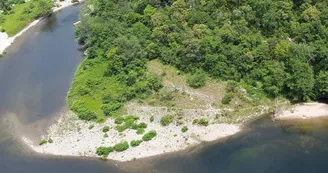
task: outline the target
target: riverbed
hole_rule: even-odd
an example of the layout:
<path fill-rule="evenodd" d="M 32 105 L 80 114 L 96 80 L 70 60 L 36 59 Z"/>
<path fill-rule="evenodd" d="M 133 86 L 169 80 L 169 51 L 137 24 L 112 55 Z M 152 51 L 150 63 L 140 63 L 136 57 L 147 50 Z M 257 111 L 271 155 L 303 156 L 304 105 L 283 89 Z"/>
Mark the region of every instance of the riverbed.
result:
<path fill-rule="evenodd" d="M 97 159 L 62 157 L 36 154 L 20 142 L 20 135 L 24 134 L 37 137 L 53 122 L 62 110 L 67 109 L 65 98 L 76 68 L 83 58 L 83 54 L 79 51 L 73 32 L 73 23 L 77 22 L 80 5 L 69 7 L 45 19 L 22 35 L 14 44 L 7 49 L 7 54 L 0 61 L 0 173 L 37 173 L 41 172 L 58 173 L 99 173 L 144 172 L 197 173 L 201 172 L 208 173 L 243 173 L 247 172 L 254 173 L 306 173 L 311 172 L 326 173 L 328 169 L 328 119 L 316 119 L 309 121 L 293 121 L 275 122 L 268 117 L 264 117 L 246 126 L 244 132 L 226 140 L 200 146 L 189 150 L 157 157 L 142 159 L 125 163 L 121 163 L 109 161 L 101 161 Z"/>

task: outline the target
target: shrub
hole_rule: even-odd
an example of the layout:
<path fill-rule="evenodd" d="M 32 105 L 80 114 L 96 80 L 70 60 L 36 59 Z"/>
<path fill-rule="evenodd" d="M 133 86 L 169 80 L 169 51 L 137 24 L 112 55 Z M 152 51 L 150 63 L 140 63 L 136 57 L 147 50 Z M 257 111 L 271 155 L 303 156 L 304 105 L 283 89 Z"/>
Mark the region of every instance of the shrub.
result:
<path fill-rule="evenodd" d="M 204 126 L 208 126 L 209 123 L 207 119 L 203 118 L 201 118 L 198 122 L 199 125 Z"/>
<path fill-rule="evenodd" d="M 191 75 L 189 75 L 188 74 L 187 79 L 186 81 L 189 86 L 194 88 L 198 88 L 204 86 L 206 83 L 206 75 L 205 73 L 201 71 L 197 71 L 197 72 Z"/>
<path fill-rule="evenodd" d="M 101 107 L 101 108 L 103 112 L 106 116 L 112 116 L 114 112 L 121 108 L 123 105 L 122 103 L 109 103 L 107 104 L 103 104 Z"/>
<path fill-rule="evenodd" d="M 115 145 L 114 148 L 115 151 L 120 152 L 127 150 L 129 147 L 129 145 L 127 141 L 123 141 L 125 142 L 122 142 L 118 144 Z"/>
<path fill-rule="evenodd" d="M 143 141 L 141 140 L 132 140 L 130 144 L 132 147 L 135 147 L 140 145 Z"/>
<path fill-rule="evenodd" d="M 198 119 L 194 119 L 192 123 L 193 125 L 198 124 L 199 120 Z"/>
<path fill-rule="evenodd" d="M 102 130 L 102 132 L 106 132 L 105 133 L 109 131 L 110 127 L 109 129 L 109 126 L 104 126 Z"/>
<path fill-rule="evenodd" d="M 183 133 L 188 131 L 188 127 L 186 126 L 184 126 L 181 130 Z"/>
<path fill-rule="evenodd" d="M 160 122 L 162 126 L 166 126 L 173 122 L 173 116 L 171 115 L 164 115 L 166 116 L 162 116 Z"/>
<path fill-rule="evenodd" d="M 94 125 L 92 124 L 87 128 L 90 130 L 94 128 Z"/>
<path fill-rule="evenodd" d="M 80 1 L 77 0 L 71 0 L 72 3 L 76 3 Z"/>
<path fill-rule="evenodd" d="M 150 122 L 153 122 L 154 120 L 154 116 L 151 116 L 150 118 Z"/>
<path fill-rule="evenodd" d="M 231 92 L 228 93 L 222 98 L 221 103 L 224 104 L 230 104 L 231 101 L 234 96 L 235 95 Z"/>
<path fill-rule="evenodd" d="M 93 111 L 87 110 L 84 110 L 77 112 L 78 116 L 80 119 L 89 121 L 94 120 L 98 117 L 96 115 Z"/>
<path fill-rule="evenodd" d="M 157 137 L 157 132 L 154 130 L 152 130 L 147 133 L 142 137 L 143 141 L 148 141 L 152 140 L 152 137 L 153 139 L 156 135 Z"/>
<path fill-rule="evenodd" d="M 114 151 L 113 147 L 98 147 L 96 151 L 96 153 L 97 155 L 106 157 L 110 154 L 109 153 Z"/>
<path fill-rule="evenodd" d="M 50 137 L 48 140 L 48 143 L 53 143 L 53 141 Z"/>
<path fill-rule="evenodd" d="M 39 144 L 39 145 L 43 145 L 47 143 L 47 140 L 44 140 L 44 139 L 40 141 Z"/>
<path fill-rule="evenodd" d="M 120 116 L 116 118 L 115 119 L 115 124 L 122 124 L 124 121 L 124 117 Z"/>
<path fill-rule="evenodd" d="M 230 81 L 232 80 L 228 81 L 227 85 L 225 90 L 227 91 L 225 92 L 236 92 L 236 88 L 238 85 L 239 84 L 235 81 Z"/>
<path fill-rule="evenodd" d="M 107 138 L 108 136 L 108 134 L 106 132 L 104 135 L 104 138 Z"/>
<path fill-rule="evenodd" d="M 136 133 L 139 134 L 139 135 L 144 133 L 146 131 L 142 128 L 138 128 Z"/>
<path fill-rule="evenodd" d="M 147 128 L 147 124 L 143 122 L 142 122 L 138 124 L 134 123 L 132 124 L 131 128 L 136 130 L 137 129 L 142 129 Z"/>

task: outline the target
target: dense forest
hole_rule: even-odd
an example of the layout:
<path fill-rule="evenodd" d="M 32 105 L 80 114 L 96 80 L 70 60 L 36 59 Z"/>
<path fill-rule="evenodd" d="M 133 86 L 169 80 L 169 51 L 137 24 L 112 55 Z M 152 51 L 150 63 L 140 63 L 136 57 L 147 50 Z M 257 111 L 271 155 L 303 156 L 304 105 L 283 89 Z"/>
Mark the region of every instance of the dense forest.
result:
<path fill-rule="evenodd" d="M 191 86 L 200 87 L 205 76 L 224 81 L 229 80 L 246 83 L 266 93 L 267 97 L 272 98 L 283 96 L 293 101 L 302 101 L 322 99 L 328 98 L 328 7 L 328 2 L 324 0 L 110 0 L 87 0 L 81 14 L 81 22 L 76 28 L 77 39 L 86 53 L 86 58 L 77 72 L 68 96 L 68 102 L 72 110 L 78 113 L 80 118 L 89 120 L 96 119 L 98 114 L 110 115 L 115 113 L 126 101 L 135 98 L 144 98 L 162 88 L 160 76 L 145 73 L 147 61 L 156 59 L 176 67 L 184 73 L 194 77 L 189 82 Z"/>

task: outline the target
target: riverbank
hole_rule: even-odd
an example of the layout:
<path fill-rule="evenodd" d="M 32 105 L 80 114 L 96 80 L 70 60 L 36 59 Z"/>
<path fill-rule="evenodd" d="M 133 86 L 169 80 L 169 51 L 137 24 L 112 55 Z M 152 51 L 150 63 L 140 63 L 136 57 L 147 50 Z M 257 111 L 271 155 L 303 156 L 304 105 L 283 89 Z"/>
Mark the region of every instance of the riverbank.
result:
<path fill-rule="evenodd" d="M 9 37 L 7 33 L 3 32 L 0 32 L 0 54 L 1 54 L 5 53 L 5 49 L 10 46 L 10 45 L 14 43 L 15 39 L 19 37 L 29 29 L 34 26 L 42 20 L 42 18 L 40 19 L 38 19 L 32 22 L 22 30 L 18 33 L 15 35 L 11 37 Z M 78 3 L 83 2 L 83 0 L 78 0 L 78 2 L 74 3 L 71 2 L 71 0 L 69 0 L 59 1 L 59 0 L 55 2 L 55 6 L 56 5 L 53 9 L 53 12 L 56 12 L 62 10 L 62 9 Z"/>
<path fill-rule="evenodd" d="M 323 103 L 320 103 L 314 102 L 312 103 L 307 103 L 297 104 L 293 106 L 283 110 L 278 111 L 274 116 L 273 119 L 276 120 L 281 120 L 300 119 L 305 119 L 318 118 L 328 116 L 328 105 Z"/>
<path fill-rule="evenodd" d="M 46 135 L 41 138 L 47 140 L 51 139 L 53 143 L 49 143 L 42 145 L 37 144 L 40 141 L 33 141 L 26 137 L 22 137 L 23 142 L 27 144 L 33 150 L 38 153 L 65 156 L 101 157 L 96 154 L 97 148 L 101 146 L 112 146 L 123 141 L 139 140 L 143 135 L 136 134 L 136 130 L 128 129 L 121 133 L 116 130 L 114 120 L 108 118 L 103 124 L 79 120 L 73 112 L 67 111 L 61 115 L 57 123 L 50 127 Z M 111 152 L 107 158 L 108 159 L 119 161 L 127 161 L 135 159 L 142 158 L 178 151 L 180 151 L 199 144 L 203 142 L 213 141 L 233 135 L 241 131 L 241 124 L 210 124 L 207 126 L 193 125 L 191 119 L 186 120 L 186 124 L 182 125 L 188 127 L 188 131 L 184 133 L 181 130 L 182 126 L 178 126 L 174 124 L 170 124 L 169 126 L 161 126 L 160 121 L 161 114 L 154 115 L 154 121 L 150 123 L 149 116 L 149 112 L 137 114 L 140 118 L 137 122 L 143 122 L 147 124 L 145 131 L 156 130 L 157 136 L 150 141 L 142 142 L 139 146 L 130 148 L 122 152 Z M 109 126 L 110 130 L 106 133 L 108 136 L 107 138 L 102 130 L 104 126 Z M 90 129 L 91 125 L 94 128 Z"/>

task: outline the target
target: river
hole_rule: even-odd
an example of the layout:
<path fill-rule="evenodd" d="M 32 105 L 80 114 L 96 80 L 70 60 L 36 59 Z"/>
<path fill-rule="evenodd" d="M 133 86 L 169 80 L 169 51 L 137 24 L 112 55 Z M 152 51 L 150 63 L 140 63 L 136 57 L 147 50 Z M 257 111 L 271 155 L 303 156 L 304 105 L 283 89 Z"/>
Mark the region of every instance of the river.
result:
<path fill-rule="evenodd" d="M 78 65 L 82 61 L 83 57 L 74 38 L 73 25 L 78 20 L 79 6 L 74 6 L 65 9 L 44 20 L 21 36 L 8 50 L 4 58 L 0 59 L 0 173 L 39 173 L 43 172 L 52 173 L 99 173 L 146 172 L 181 173 L 275 173 L 306 173 L 310 172 L 323 173 L 328 172 L 328 120 L 323 119 L 304 122 L 298 121 L 280 123 L 274 122 L 268 117 L 264 117 L 248 125 L 244 132 L 226 141 L 203 145 L 190 150 L 149 159 L 143 159 L 123 164 L 107 161 L 102 161 L 95 159 L 59 157 L 40 155 L 32 152 L 20 142 L 19 137 L 21 133 L 31 133 L 37 136 L 51 123 L 51 119 L 66 106 L 65 98 L 75 71 Z"/>

